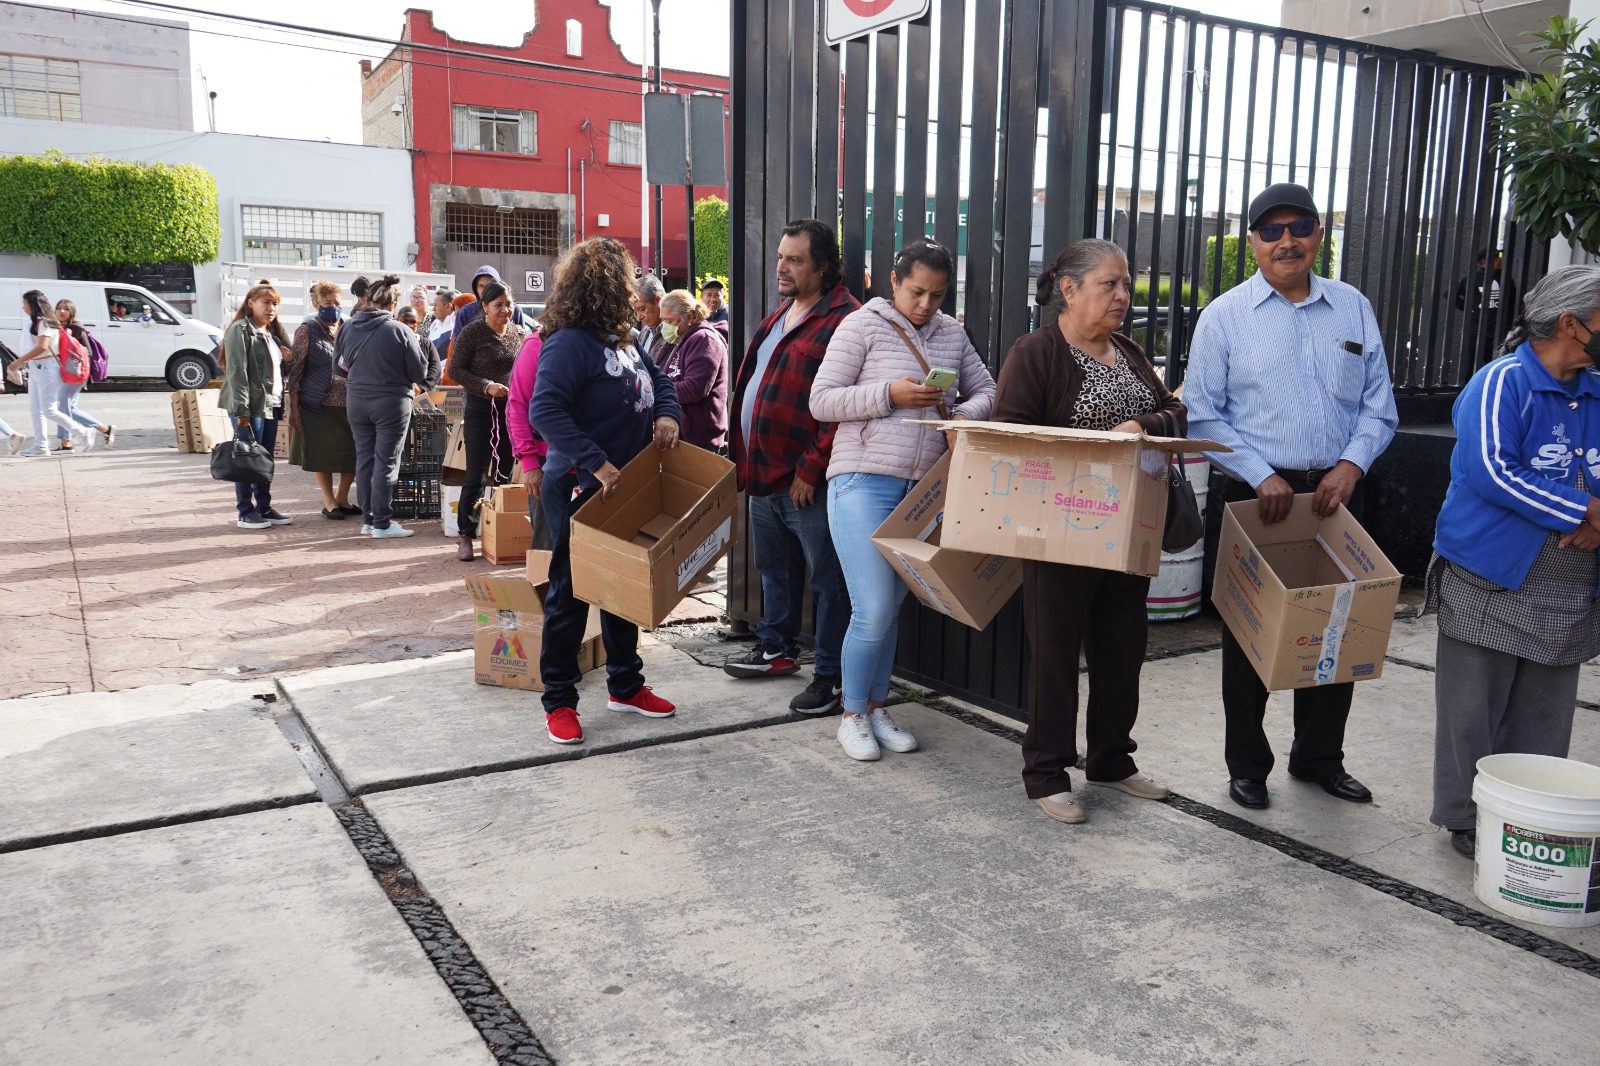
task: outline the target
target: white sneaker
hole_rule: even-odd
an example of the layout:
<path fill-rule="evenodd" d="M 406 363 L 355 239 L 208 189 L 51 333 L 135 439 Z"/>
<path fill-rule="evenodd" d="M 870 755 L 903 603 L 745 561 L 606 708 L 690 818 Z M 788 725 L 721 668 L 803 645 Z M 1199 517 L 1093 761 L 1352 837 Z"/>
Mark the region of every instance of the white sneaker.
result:
<path fill-rule="evenodd" d="M 90 429 L 83 432 L 83 445 L 82 450 L 85 454 L 91 451 L 96 447 L 96 430 Z"/>
<path fill-rule="evenodd" d="M 373 527 L 369 524 L 363 524 L 360 530 L 360 535 L 370 535 L 373 531 Z"/>
<path fill-rule="evenodd" d="M 915 751 L 919 744 L 914 736 L 894 722 L 886 709 L 879 707 L 869 715 L 869 722 L 872 735 L 881 746 L 893 752 L 902 753 Z"/>
<path fill-rule="evenodd" d="M 10 436 L 10 447 L 9 454 L 14 456 L 21 452 L 25 442 L 25 438 L 21 434 L 13 433 Z"/>
<path fill-rule="evenodd" d="M 880 747 L 866 716 L 848 713 L 842 715 L 837 733 L 837 737 L 846 754 L 859 761 L 875 761 L 881 757 Z"/>
<path fill-rule="evenodd" d="M 416 531 L 401 526 L 398 522 L 391 521 L 389 526 L 385 528 L 373 528 L 369 534 L 374 539 L 399 538 L 412 537 Z"/>

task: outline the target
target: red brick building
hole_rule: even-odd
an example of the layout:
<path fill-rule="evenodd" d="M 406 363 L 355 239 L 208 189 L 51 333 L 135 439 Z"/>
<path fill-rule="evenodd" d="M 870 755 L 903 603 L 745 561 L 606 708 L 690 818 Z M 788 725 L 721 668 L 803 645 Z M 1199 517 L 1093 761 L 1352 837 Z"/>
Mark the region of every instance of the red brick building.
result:
<path fill-rule="evenodd" d="M 536 0 L 536 24 L 519 46 L 509 48 L 457 40 L 437 29 L 429 10 L 408 9 L 401 44 L 376 65 L 361 61 L 364 142 L 412 150 L 419 268 L 454 273 L 463 285 L 477 266 L 491 262 L 512 285 L 518 302 L 543 303 L 554 258 L 574 241 L 604 235 L 622 240 L 647 267 L 651 234 L 642 211 L 650 190 L 643 180 L 642 95 L 649 72 L 628 62 L 609 32 L 611 11 L 594 0 Z M 683 278 L 687 261 L 685 205 L 682 187 L 663 189 L 663 235 L 667 278 Z M 662 69 L 667 91 L 727 94 L 726 77 Z M 543 273 L 544 290 L 527 285 L 529 271 Z M 696 195 L 728 196 L 725 188 L 696 188 Z"/>

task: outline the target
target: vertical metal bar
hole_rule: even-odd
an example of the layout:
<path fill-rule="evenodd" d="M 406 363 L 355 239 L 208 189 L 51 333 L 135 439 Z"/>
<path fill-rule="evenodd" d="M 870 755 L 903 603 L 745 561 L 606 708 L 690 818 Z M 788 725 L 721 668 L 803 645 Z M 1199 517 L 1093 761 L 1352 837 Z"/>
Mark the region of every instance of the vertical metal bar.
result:
<path fill-rule="evenodd" d="M 1006 65 L 1009 72 L 1005 126 L 1004 180 L 1001 203 L 1002 217 L 1000 252 L 999 291 L 1002 295 L 996 351 L 1002 354 L 1029 329 L 1031 305 L 1022 295 L 1030 288 L 1033 194 L 1038 143 L 1039 60 L 1041 11 L 1039 0 L 1016 0 L 1010 5 Z"/>
<path fill-rule="evenodd" d="M 1093 234 L 1096 219 L 1099 172 L 1101 114 L 1099 105 L 1106 76 L 1104 65 L 1105 18 L 1103 7 L 1092 0 L 1048 0 L 1052 26 L 1040 39 L 1048 41 L 1048 115 L 1045 182 L 1046 196 L 1041 255 L 1046 263 L 1069 241 Z"/>
<path fill-rule="evenodd" d="M 1473 177 L 1473 153 L 1467 152 L 1453 168 L 1454 186 L 1448 212 L 1440 221 L 1444 231 L 1442 243 L 1438 250 L 1441 261 L 1440 274 L 1447 280 L 1440 310 L 1442 316 L 1437 328 L 1430 331 L 1438 344 L 1437 374 L 1442 381 L 1456 375 L 1462 358 L 1463 344 L 1456 334 L 1462 318 L 1456 312 L 1465 310 L 1465 289 L 1456 286 L 1469 286 L 1463 271 L 1463 250 L 1471 247 L 1470 235 L 1463 239 L 1463 225 L 1470 225 L 1476 183 Z M 1459 145 L 1482 144 L 1482 129 L 1477 125 L 1481 112 L 1477 104 L 1487 87 L 1485 80 L 1473 74 L 1457 72 L 1454 113 L 1446 133 L 1449 143 Z M 1458 307 L 1457 294 L 1462 295 L 1463 301 Z"/>
<path fill-rule="evenodd" d="M 767 305 L 762 279 L 765 266 L 763 180 L 765 145 L 765 68 L 766 4 L 733 4 L 730 13 L 730 103 L 732 124 L 730 202 L 730 269 L 732 273 L 731 314 L 730 377 L 735 373 Z M 747 535 L 735 535 L 729 566 L 728 612 L 735 625 L 746 625 L 760 614 L 760 580 L 753 574 L 754 562 Z M 740 507 L 739 527 L 744 530 L 746 511 Z"/>
<path fill-rule="evenodd" d="M 1282 62 L 1283 37 L 1276 33 L 1272 35 L 1272 66 L 1269 96 L 1269 115 L 1267 127 L 1266 168 L 1266 185 L 1275 183 L 1276 178 L 1274 169 L 1279 98 L 1279 85 Z"/>
<path fill-rule="evenodd" d="M 1503 197 L 1506 183 L 1486 158 L 1483 167 L 1487 180 L 1492 184 L 1490 212 L 1484 228 L 1483 238 L 1477 245 L 1477 251 L 1486 256 L 1485 288 L 1490 284 L 1491 276 L 1486 268 L 1491 267 L 1501 228 Z M 1451 383 L 1459 386 L 1465 382 L 1493 335 L 1500 316 L 1480 313 L 1471 351 L 1472 361 L 1464 364 L 1459 379 Z M 1503 94 L 1496 80 L 1492 84 L 1490 99 L 1497 99 Z M 1486 153 L 1490 150 L 1486 144 L 1482 150 Z"/>
<path fill-rule="evenodd" d="M 1213 253 L 1209 258 L 1211 265 L 1210 292 L 1213 297 L 1220 294 L 1225 255 L 1225 240 L 1231 228 L 1228 222 L 1228 182 L 1232 163 L 1230 158 L 1234 80 L 1236 73 L 1237 27 L 1229 25 L 1227 40 L 1227 61 L 1221 118 L 1222 137 L 1221 141 L 1218 204 Z M 1248 180 L 1243 183 L 1248 187 Z"/>
<path fill-rule="evenodd" d="M 865 269 L 868 120 L 868 105 L 870 44 L 867 38 L 861 37 L 844 43 L 844 89 L 845 105 L 843 118 L 844 142 L 843 152 L 842 261 L 845 280 L 850 291 L 860 297 Z"/>
<path fill-rule="evenodd" d="M 1317 177 L 1318 135 L 1320 133 L 1324 71 L 1326 60 L 1326 45 L 1318 42 L 1314 52 L 1314 60 L 1316 71 L 1313 87 L 1310 142 L 1308 173 L 1305 183 L 1314 200 L 1316 195 Z"/>
<path fill-rule="evenodd" d="M 1261 33 L 1257 32 L 1252 37 L 1243 166 L 1243 178 L 1240 196 L 1241 233 L 1236 250 L 1233 280 L 1235 285 L 1245 281 L 1245 262 L 1248 246 L 1248 205 L 1254 195 L 1253 152 L 1254 131 L 1256 124 L 1257 96 L 1257 81 L 1259 72 Z M 1219 259 L 1223 252 L 1219 248 Z"/>
<path fill-rule="evenodd" d="M 766 196 L 765 229 L 770 245 L 764 254 L 769 257 L 775 252 L 777 236 L 790 217 L 788 180 L 793 149 L 787 133 L 792 106 L 788 69 L 785 63 L 764 63 L 767 81 L 767 121 L 763 180 L 767 183 Z M 791 48 L 790 30 L 792 14 L 788 0 L 765 0 L 768 8 L 766 55 L 788 55 Z M 776 302 L 775 281 L 773 281 L 773 300 L 763 306 L 771 308 Z"/>
<path fill-rule="evenodd" d="M 1290 137 L 1288 181 L 1295 182 L 1297 177 L 1299 138 L 1302 98 L 1302 84 L 1305 60 L 1302 42 L 1297 38 L 1291 38 L 1294 42 L 1294 73 Z"/>
<path fill-rule="evenodd" d="M 1159 286 L 1165 256 L 1162 241 L 1164 225 L 1169 123 L 1173 88 L 1173 73 L 1177 16 L 1169 12 L 1165 17 L 1166 27 L 1162 59 L 1163 72 L 1156 152 L 1156 176 L 1152 225 L 1149 282 L 1147 299 L 1144 349 L 1154 355 L 1156 350 L 1157 312 L 1160 305 Z M 1168 373 L 1172 374 L 1175 368 L 1169 366 Z"/>
<path fill-rule="evenodd" d="M 792 218 L 807 215 L 815 201 L 815 160 L 819 145 L 814 141 L 816 96 L 815 69 L 820 39 L 816 5 L 808 0 L 800 0 L 792 5 L 793 24 L 789 62 L 792 148 L 791 152 L 787 196 L 787 215 Z"/>
<path fill-rule="evenodd" d="M 1386 177 L 1388 161 L 1389 121 L 1393 112 L 1394 90 L 1394 63 L 1381 57 L 1371 57 L 1362 61 L 1362 73 L 1371 68 L 1370 80 L 1363 75 L 1361 90 L 1369 83 L 1372 89 L 1359 98 L 1354 122 L 1365 126 L 1366 132 L 1361 139 L 1359 160 L 1365 167 L 1361 172 L 1362 198 L 1359 215 L 1360 243 L 1359 277 L 1354 284 L 1374 303 L 1370 277 L 1375 262 L 1381 268 L 1381 250 L 1373 245 L 1374 233 L 1383 230 L 1379 224 L 1386 211 Z"/>
<path fill-rule="evenodd" d="M 1182 343 L 1173 349 L 1182 352 L 1185 369 L 1189 340 L 1198 316 L 1200 292 L 1205 282 L 1204 260 L 1205 232 L 1204 220 L 1208 165 L 1208 133 L 1212 97 L 1211 78 L 1216 30 L 1215 24 L 1208 20 L 1204 24 L 1206 40 L 1201 69 L 1195 75 L 1198 81 L 1198 105 L 1200 109 L 1197 154 L 1199 163 L 1195 186 L 1191 260 L 1186 269 L 1189 286 L 1180 338 Z M 1196 23 L 1191 19 L 1191 28 Z"/>
<path fill-rule="evenodd" d="M 1324 224 L 1326 233 L 1331 237 L 1334 231 L 1334 218 L 1338 197 L 1338 171 L 1342 145 L 1340 137 L 1344 98 L 1344 81 L 1347 62 L 1345 50 L 1342 46 L 1338 52 L 1333 124 L 1329 140 L 1330 147 L 1329 188 L 1325 206 Z M 1332 239 L 1323 242 L 1319 274 L 1331 277 Z M 1347 208 L 1344 214 L 1348 226 L 1350 214 Z M 1347 195 L 1351 184 L 1346 181 Z"/>
<path fill-rule="evenodd" d="M 903 238 L 907 241 L 932 234 L 927 219 L 929 117 L 931 80 L 930 61 L 932 40 L 931 13 L 905 26 L 906 43 L 906 118 L 902 194 L 904 199 Z"/>
<path fill-rule="evenodd" d="M 1420 378 L 1426 382 L 1433 382 L 1431 338 L 1423 331 L 1423 319 L 1432 304 L 1431 291 L 1436 285 L 1442 264 L 1435 253 L 1444 178 L 1444 138 L 1437 133 L 1446 126 L 1446 118 L 1442 111 L 1448 104 L 1442 66 L 1428 63 L 1429 87 L 1426 121 L 1417 123 L 1419 136 L 1423 142 L 1423 163 L 1411 253 L 1413 257 L 1411 296 L 1403 329 L 1415 354 Z"/>
<path fill-rule="evenodd" d="M 966 280 L 966 326 L 976 348 L 996 372 L 1003 352 L 995 351 L 993 254 L 995 241 L 995 163 L 997 154 L 1001 24 L 998 18 L 980 17 L 975 20 L 969 166 L 967 275 Z"/>
<path fill-rule="evenodd" d="M 1125 36 L 1126 10 L 1120 6 L 1112 6 L 1107 17 L 1107 45 L 1104 52 L 1108 64 L 1109 100 L 1106 119 L 1107 133 L 1106 166 L 1104 184 L 1103 220 L 1099 235 L 1107 240 L 1116 241 L 1115 215 L 1117 186 L 1116 175 L 1120 144 L 1120 88 L 1122 68 L 1122 42 Z"/>
<path fill-rule="evenodd" d="M 870 258 L 872 283 L 870 295 L 887 295 L 891 292 L 889 274 L 897 244 L 896 190 L 899 131 L 899 63 L 900 35 L 897 27 L 873 33 L 876 82 L 876 96 L 874 105 L 872 253 Z"/>
<path fill-rule="evenodd" d="M 939 52 L 937 153 L 942 162 L 936 171 L 934 233 L 940 242 L 960 255 L 960 164 L 962 140 L 962 105 L 964 100 L 965 0 L 939 0 Z M 953 284 L 945 296 L 944 312 L 954 315 L 957 309 L 957 284 Z"/>
<path fill-rule="evenodd" d="M 816 60 L 816 162 L 813 203 L 809 215 L 832 225 L 840 210 L 841 124 L 841 47 L 819 45 Z"/>
<path fill-rule="evenodd" d="M 1130 270 L 1135 276 L 1139 273 L 1138 240 L 1141 205 L 1141 181 L 1145 104 L 1147 90 L 1151 12 L 1144 8 L 1140 13 L 1140 31 L 1134 113 L 1134 137 L 1132 149 L 1128 230 L 1126 247 Z M 1131 302 L 1129 316 L 1133 316 Z"/>
<path fill-rule="evenodd" d="M 1433 225 L 1430 244 L 1425 257 L 1430 261 L 1431 282 L 1426 289 L 1426 308 L 1418 325 L 1418 340 L 1424 350 L 1424 377 L 1429 380 L 1442 380 L 1450 369 L 1440 326 L 1453 302 L 1456 281 L 1452 255 L 1459 215 L 1463 168 L 1457 158 L 1465 124 L 1464 89 L 1470 81 L 1460 70 L 1452 70 L 1447 74 L 1436 112 L 1435 139 L 1438 145 L 1438 193 L 1432 215 Z"/>

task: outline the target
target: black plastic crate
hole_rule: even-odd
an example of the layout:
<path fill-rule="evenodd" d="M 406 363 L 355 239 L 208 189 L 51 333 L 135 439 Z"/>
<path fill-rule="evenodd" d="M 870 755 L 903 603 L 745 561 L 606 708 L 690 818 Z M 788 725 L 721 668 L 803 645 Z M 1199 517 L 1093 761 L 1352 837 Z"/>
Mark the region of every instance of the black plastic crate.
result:
<path fill-rule="evenodd" d="M 397 482 L 392 497 L 392 512 L 398 518 L 424 519 L 440 517 L 440 486 L 437 478 L 425 479 L 402 476 Z"/>
<path fill-rule="evenodd" d="M 432 482 L 436 485 L 440 484 L 442 473 L 442 457 L 432 456 L 409 456 L 403 454 L 399 471 L 400 478 Z"/>
<path fill-rule="evenodd" d="M 413 411 L 408 432 L 402 455 L 402 465 L 408 460 L 421 460 L 432 459 L 437 463 L 444 455 L 449 440 L 449 423 L 443 414 Z"/>

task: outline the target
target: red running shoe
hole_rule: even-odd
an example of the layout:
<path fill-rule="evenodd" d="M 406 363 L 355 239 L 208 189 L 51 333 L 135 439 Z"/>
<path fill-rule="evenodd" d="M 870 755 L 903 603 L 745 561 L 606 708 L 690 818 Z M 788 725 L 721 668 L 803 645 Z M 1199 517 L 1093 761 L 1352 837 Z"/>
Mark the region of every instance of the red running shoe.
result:
<path fill-rule="evenodd" d="M 563 707 L 547 713 L 547 729 L 550 739 L 556 743 L 566 745 L 583 743 L 584 736 L 578 713 L 574 708 Z"/>
<path fill-rule="evenodd" d="M 620 699 L 614 696 L 607 697 L 609 710 L 635 713 L 651 718 L 663 718 L 672 717 L 675 713 L 675 705 L 656 695 L 647 687 L 642 687 L 633 695 L 625 699 Z"/>

